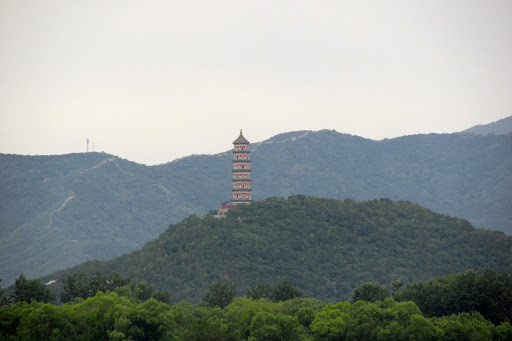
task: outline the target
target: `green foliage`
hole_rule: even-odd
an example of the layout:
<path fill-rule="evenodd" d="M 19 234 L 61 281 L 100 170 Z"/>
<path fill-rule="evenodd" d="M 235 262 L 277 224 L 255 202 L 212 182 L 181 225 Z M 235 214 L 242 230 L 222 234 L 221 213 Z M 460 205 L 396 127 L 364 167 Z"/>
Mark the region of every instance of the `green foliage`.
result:
<path fill-rule="evenodd" d="M 130 321 L 129 326 L 123 334 L 128 338 L 136 341 L 139 340 L 159 340 L 168 339 L 171 334 L 171 330 L 174 325 L 174 321 L 166 314 L 170 309 L 169 305 L 159 302 L 151 298 L 150 299 L 136 306 L 127 316 L 128 321 Z"/>
<path fill-rule="evenodd" d="M 512 319 L 512 278 L 506 273 L 498 273 L 494 271 L 486 270 L 479 276 L 472 271 L 440 278 L 433 278 L 426 282 L 419 281 L 407 285 L 400 291 L 394 292 L 393 297 L 399 301 L 414 301 L 427 317 L 450 315 L 464 312 L 468 313 L 478 311 L 488 320 L 496 324 Z"/>
<path fill-rule="evenodd" d="M 0 269 L 0 276 L 9 286 L 22 271 L 32 279 L 89 260 L 108 259 L 136 249 L 162 232 L 170 223 L 174 223 L 193 213 L 202 215 L 231 197 L 231 153 L 189 156 L 163 165 L 147 167 L 105 153 L 82 153 L 57 156 L 40 156 L 0 155 Z M 435 211 L 469 219 L 476 226 L 502 230 L 512 234 L 512 206 L 512 136 L 501 135 L 477 136 L 469 134 L 443 134 L 417 135 L 376 141 L 325 130 L 316 132 L 301 131 L 278 135 L 252 148 L 253 197 L 257 200 L 274 196 L 283 197 L 296 193 L 328 198 L 366 200 L 382 197 L 415 202 Z M 65 201 L 72 197 L 61 210 Z"/>
<path fill-rule="evenodd" d="M 494 327 L 490 321 L 485 320 L 481 314 L 477 313 L 470 314 L 468 313 L 459 313 L 461 314 L 440 317 L 432 319 L 434 325 L 444 331 L 444 340 L 490 340 L 494 339 L 507 340 L 501 338 L 497 335 L 498 330 Z M 501 325 L 499 330 L 507 330 L 506 333 L 510 333 L 510 329 L 508 329 L 506 325 Z"/>
<path fill-rule="evenodd" d="M 33 302 L 31 301 L 45 302 L 45 303 L 53 301 L 55 297 L 48 288 L 37 279 L 27 280 L 23 273 L 15 280 L 14 291 L 12 298 L 14 303 L 19 302 Z"/>
<path fill-rule="evenodd" d="M 67 278 L 63 279 L 63 287 L 64 291 L 61 295 L 61 302 L 66 303 L 78 298 L 87 298 L 95 296 L 99 292 L 110 292 L 115 291 L 124 296 L 126 296 L 137 302 L 145 302 L 151 298 L 164 303 L 170 303 L 170 297 L 168 292 L 155 292 L 153 286 L 147 284 L 143 281 L 138 283 L 134 283 L 128 278 L 121 276 L 117 273 L 105 275 L 98 271 L 92 276 L 88 276 L 83 272 L 71 274 Z"/>
<path fill-rule="evenodd" d="M 232 302 L 236 295 L 236 286 L 233 284 L 218 282 L 215 285 L 208 289 L 208 290 L 203 297 L 203 301 L 211 307 L 219 307 L 222 309 Z"/>
<path fill-rule="evenodd" d="M 308 307 L 303 307 L 297 311 L 297 316 L 299 323 L 303 326 L 307 328 L 310 326 L 316 315 L 316 313 L 312 308 Z"/>
<path fill-rule="evenodd" d="M 268 338 L 273 339 L 277 338 L 288 339 L 288 338 L 300 340 L 306 338 L 310 333 L 308 329 L 305 325 L 309 323 L 314 314 L 323 308 L 324 304 L 318 300 L 305 298 L 297 298 L 290 300 L 276 303 L 265 299 L 256 300 L 245 298 L 238 298 L 233 301 L 233 303 L 226 307 L 224 318 L 228 325 L 230 331 L 229 336 L 234 339 L 263 339 Z"/>
<path fill-rule="evenodd" d="M 238 298 L 223 309 L 182 302 L 172 306 L 152 299 L 139 303 L 113 292 L 107 294 L 101 292 L 85 300 L 78 300 L 59 306 L 37 302 L 19 302 L 11 306 L 0 306 L 0 340 L 170 340 L 329 340 L 510 340 L 512 327 L 508 321 L 496 326 L 478 313 L 463 313 L 440 317 L 428 318 L 423 316 L 414 302 L 397 302 L 390 298 L 374 303 L 359 301 L 354 303 L 344 302 L 325 305 L 315 299 L 299 298 L 276 303 L 263 299 Z"/>
<path fill-rule="evenodd" d="M 275 302 L 278 302 L 285 301 L 300 297 L 304 297 L 304 293 L 299 289 L 294 287 L 286 280 L 285 280 L 280 283 L 274 288 L 273 295 L 272 297 Z"/>
<path fill-rule="evenodd" d="M 322 311 L 317 314 L 311 326 L 311 330 L 316 340 L 336 340 L 343 339 L 366 340 L 437 340 L 442 336 L 442 330 L 436 326 L 430 321 L 422 316 L 420 310 L 412 302 L 397 303 L 391 297 L 382 302 L 370 303 L 371 302 L 358 301 L 353 304 L 346 302 L 327 305 Z"/>
<path fill-rule="evenodd" d="M 255 315 L 252 319 L 250 327 L 250 332 L 251 336 L 249 340 L 262 341 L 298 340 L 301 334 L 302 329 L 300 325 L 297 317 L 295 317 L 279 314 L 273 314 L 265 312 L 262 312 Z"/>
<path fill-rule="evenodd" d="M 265 283 L 261 283 L 251 288 L 247 292 L 247 297 L 254 299 L 259 299 L 264 298 L 272 301 L 277 302 L 285 301 L 300 297 L 305 297 L 304 293 L 300 289 L 293 287 L 286 279 L 273 287 L 271 284 Z"/>
<path fill-rule="evenodd" d="M 345 302 L 343 303 L 339 303 L 335 305 L 329 304 L 320 312 L 316 314 L 316 317 L 311 325 L 311 330 L 317 340 L 341 340 L 347 331 L 348 314 L 343 311 L 343 307 L 349 304 Z"/>
<path fill-rule="evenodd" d="M 406 283 L 473 269 L 479 274 L 487 268 L 512 273 L 511 239 L 500 232 L 476 229 L 466 221 L 434 213 L 418 205 L 403 201 L 395 202 L 385 199 L 358 202 L 351 200 L 320 199 L 299 195 L 287 198 L 271 198 L 246 205 L 240 205 L 230 210 L 225 218 L 191 216 L 179 223 L 171 226 L 158 238 L 146 244 L 142 249 L 107 262 L 89 262 L 49 277 L 60 279 L 79 272 L 90 274 L 119 272 L 122 276 L 142 280 L 160 290 L 169 291 L 173 303 L 185 299 L 197 304 L 204 296 L 204 289 L 219 281 L 234 283 L 241 292 L 248 293 L 249 297 L 275 299 L 269 293 L 268 285 L 253 287 L 259 283 L 278 283 L 287 280 L 306 295 L 326 301 L 349 300 L 356 287 L 362 283 L 372 281 L 391 285 L 392 281 L 402 280 Z"/>
<path fill-rule="evenodd" d="M 352 301 L 355 302 L 359 300 L 371 302 L 382 301 L 389 295 L 386 287 L 378 283 L 374 282 L 369 282 L 361 285 L 356 288 L 352 296 Z"/>
<path fill-rule="evenodd" d="M 264 298 L 269 300 L 273 300 L 273 297 L 274 289 L 271 284 L 267 283 L 261 283 L 247 290 L 247 297 L 251 298 L 252 299 L 259 299 Z"/>
<path fill-rule="evenodd" d="M 130 284 L 130 278 L 123 277 L 116 273 L 109 275 L 105 275 L 98 271 L 95 275 L 88 277 L 84 272 L 69 275 L 67 278 L 63 279 L 63 287 L 65 292 L 61 296 L 61 301 L 65 303 L 71 301 L 76 297 L 87 298 L 95 296 L 97 292 L 102 291 L 102 292 L 113 291 L 117 288 Z M 145 299 L 146 301 L 151 295 Z"/>

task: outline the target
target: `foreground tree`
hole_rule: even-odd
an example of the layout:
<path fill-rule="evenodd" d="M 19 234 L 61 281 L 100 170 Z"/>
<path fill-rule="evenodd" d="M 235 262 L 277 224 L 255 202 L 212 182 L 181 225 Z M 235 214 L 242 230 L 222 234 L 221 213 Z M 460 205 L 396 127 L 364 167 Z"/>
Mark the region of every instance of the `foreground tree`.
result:
<path fill-rule="evenodd" d="M 385 298 L 389 296 L 388 292 L 386 287 L 378 283 L 374 282 L 369 282 L 361 285 L 356 288 L 352 296 L 352 302 L 361 301 L 365 301 L 373 303 L 379 301 L 384 301 Z"/>
<path fill-rule="evenodd" d="M 129 278 L 120 276 L 118 273 L 110 274 L 103 274 L 99 272 L 89 278 L 84 272 L 72 274 L 63 280 L 63 287 L 65 292 L 61 294 L 61 301 L 64 303 L 72 301 L 78 297 L 86 299 L 94 296 L 99 292 L 112 292 L 117 290 L 126 291 L 126 289 L 135 301 L 140 302 L 144 302 L 152 298 L 164 303 L 170 303 L 170 295 L 166 292 L 156 292 L 151 284 L 147 284 L 143 281 L 138 283 L 132 283 Z"/>
<path fill-rule="evenodd" d="M 253 299 L 259 299 L 264 298 L 269 300 L 273 300 L 273 292 L 274 290 L 271 284 L 267 283 L 261 283 L 247 290 L 247 297 Z"/>
<path fill-rule="evenodd" d="M 285 301 L 300 297 L 304 297 L 305 296 L 303 292 L 299 289 L 292 286 L 291 283 L 286 280 L 284 280 L 284 281 L 278 284 L 274 289 L 273 295 L 273 299 L 276 303 L 277 302 Z"/>
<path fill-rule="evenodd" d="M 218 282 L 207 291 L 203 298 L 203 302 L 205 302 L 211 307 L 219 306 L 222 309 L 228 305 L 232 302 L 236 295 L 236 287 L 234 284 L 230 284 Z"/>
<path fill-rule="evenodd" d="M 91 297 L 88 284 L 88 280 L 87 276 L 83 273 L 79 273 L 77 274 L 73 274 L 62 280 L 63 286 L 65 292 L 61 294 L 61 301 L 64 303 L 72 301 L 76 297 L 86 298 Z"/>
<path fill-rule="evenodd" d="M 443 316 L 465 312 L 469 313 L 476 311 L 480 312 L 484 318 L 490 320 L 496 325 L 503 321 L 512 320 L 512 278 L 506 273 L 498 273 L 487 269 L 479 276 L 473 271 L 442 277 L 436 277 L 426 281 L 419 281 L 408 284 L 402 289 L 394 293 L 393 297 L 398 301 L 412 301 L 416 303 L 426 317 Z"/>
<path fill-rule="evenodd" d="M 247 298 L 237 298 L 224 309 L 210 307 L 205 304 L 195 305 L 188 302 L 181 302 L 172 306 L 159 302 L 152 298 L 145 302 L 137 303 L 126 286 L 121 288 L 130 295 L 124 296 L 115 292 L 98 294 L 85 300 L 78 300 L 59 306 L 34 301 L 30 303 L 22 302 L 7 306 L 0 306 L 0 340 L 142 340 L 265 340 L 309 340 L 508 340 L 512 340 L 512 327 L 508 321 L 496 326 L 477 312 L 430 318 L 425 317 L 414 302 L 397 302 L 390 298 L 374 303 L 363 301 L 326 304 L 313 299 L 299 298 L 277 303 L 267 300 L 255 300 Z"/>
<path fill-rule="evenodd" d="M 262 283 L 255 286 L 249 289 L 247 293 L 247 297 L 253 299 L 259 299 L 264 298 L 276 302 L 287 301 L 292 299 L 301 297 L 305 297 L 304 293 L 299 289 L 295 287 L 289 282 L 285 280 L 280 283 L 274 286 L 268 283 Z"/>
<path fill-rule="evenodd" d="M 47 287 L 42 283 L 40 281 L 35 279 L 31 280 L 27 280 L 23 273 L 15 281 L 14 293 L 12 297 L 14 302 L 30 302 L 35 301 L 47 303 L 52 301 L 56 298 Z"/>

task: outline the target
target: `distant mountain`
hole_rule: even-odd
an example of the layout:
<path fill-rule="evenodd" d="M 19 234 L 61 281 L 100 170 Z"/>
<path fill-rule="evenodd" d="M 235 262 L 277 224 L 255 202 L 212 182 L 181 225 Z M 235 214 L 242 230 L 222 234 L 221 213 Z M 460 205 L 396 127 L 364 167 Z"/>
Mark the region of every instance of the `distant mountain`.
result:
<path fill-rule="evenodd" d="M 263 282 L 275 283 L 286 279 L 306 292 L 308 296 L 328 301 L 348 300 L 355 287 L 363 282 L 374 281 L 389 285 L 396 280 L 413 281 L 473 269 L 479 273 L 487 268 L 512 273 L 511 238 L 501 232 L 474 229 L 468 221 L 434 213 L 418 205 L 402 201 L 396 202 L 386 199 L 357 202 L 350 199 L 343 200 L 308 198 L 300 194 L 287 199 L 271 198 L 238 207 L 229 211 L 227 218 L 203 217 L 191 216 L 176 225 L 172 225 L 155 240 L 150 241 L 142 249 L 109 261 L 91 261 L 46 278 L 61 279 L 73 272 L 93 273 L 98 270 L 105 273 L 118 272 L 136 280 L 143 280 L 171 293 L 174 302 L 182 300 L 199 301 L 207 288 L 217 281 L 234 282 L 241 294 L 249 288 Z"/>
<path fill-rule="evenodd" d="M 86 153 L 55 156 L 34 156 L 0 155 L 0 278 L 4 278 L 1 284 L 8 284 L 22 272 L 31 277 L 41 275 L 91 259 L 109 259 L 135 249 L 160 233 L 171 222 L 206 208 L 195 206 L 193 210 L 187 207 L 176 196 L 166 177 L 159 176 L 157 167 L 150 168 L 103 153 Z"/>
<path fill-rule="evenodd" d="M 477 125 L 461 132 L 478 134 L 482 135 L 491 134 L 512 134 L 512 115 L 503 119 L 488 124 L 482 125 Z"/>
<path fill-rule="evenodd" d="M 232 155 L 229 151 L 215 155 L 196 155 L 180 159 L 164 165 L 147 167 L 104 153 L 87 153 L 56 156 L 38 156 L 0 155 L 0 277 L 3 285 L 8 285 L 23 271 L 27 277 L 37 277 L 91 259 L 109 259 L 142 246 L 174 223 L 193 213 L 201 215 L 231 197 Z M 395 200 L 408 200 L 438 212 L 466 218 L 476 226 L 512 232 L 512 135 L 435 134 L 407 136 L 379 141 L 324 130 L 319 132 L 303 131 L 280 134 L 266 141 L 252 144 L 253 196 L 256 200 L 275 196 L 284 198 L 297 193 L 322 197 L 363 200 L 386 197 Z"/>

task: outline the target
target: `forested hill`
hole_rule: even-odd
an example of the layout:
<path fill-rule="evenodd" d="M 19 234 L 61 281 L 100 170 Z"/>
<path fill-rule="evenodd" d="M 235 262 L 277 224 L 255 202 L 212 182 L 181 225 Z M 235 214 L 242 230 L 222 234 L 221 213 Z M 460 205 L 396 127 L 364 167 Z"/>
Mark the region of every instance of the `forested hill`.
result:
<path fill-rule="evenodd" d="M 302 289 L 308 296 L 329 301 L 348 300 L 356 285 L 369 281 L 376 281 L 389 286 L 396 280 L 411 281 L 473 269 L 478 272 L 486 268 L 512 273 L 511 238 L 501 232 L 475 229 L 468 221 L 434 213 L 418 205 L 403 201 L 396 202 L 386 199 L 357 202 L 350 199 L 343 200 L 308 198 L 300 194 L 287 199 L 271 198 L 248 205 L 240 205 L 229 211 L 227 218 L 203 217 L 191 216 L 179 223 L 171 226 L 155 240 L 150 241 L 142 249 L 109 261 L 90 261 L 46 279 L 63 278 L 73 272 L 93 273 L 99 271 L 106 273 L 117 272 L 136 280 L 143 280 L 169 292 L 174 302 L 184 299 L 197 302 L 212 283 L 219 281 L 234 282 L 242 295 L 250 287 L 263 282 L 277 283 L 285 279 Z"/>
<path fill-rule="evenodd" d="M 178 221 L 193 213 L 201 215 L 231 197 L 231 152 L 191 156 L 163 165 L 149 167 L 102 153 L 87 153 L 56 156 L 38 156 L 0 155 L 0 277 L 3 285 L 9 285 L 22 271 L 29 278 L 43 275 L 91 259 L 107 259 L 135 249 L 159 234 L 170 224 Z M 512 135 L 437 134 L 409 136 L 379 141 L 324 130 L 319 132 L 303 131 L 280 134 L 266 141 L 252 144 L 253 198 L 260 199 L 275 196 L 287 197 L 295 193 L 331 198 L 365 200 L 384 197 L 418 203 L 434 211 L 468 219 L 476 226 L 512 232 Z"/>

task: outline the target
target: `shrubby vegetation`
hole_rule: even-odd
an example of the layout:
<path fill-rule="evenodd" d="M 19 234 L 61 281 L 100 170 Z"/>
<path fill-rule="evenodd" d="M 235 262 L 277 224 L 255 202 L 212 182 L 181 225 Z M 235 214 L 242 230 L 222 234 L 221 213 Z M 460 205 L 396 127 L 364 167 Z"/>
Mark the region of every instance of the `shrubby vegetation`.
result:
<path fill-rule="evenodd" d="M 92 261 L 46 278 L 62 279 L 77 271 L 91 275 L 98 271 L 105 273 L 118 272 L 122 275 L 154 285 L 156 289 L 168 291 L 173 302 L 188 300 L 196 304 L 201 300 L 206 289 L 218 281 L 233 283 L 242 294 L 259 283 L 270 283 L 267 287 L 257 288 L 255 296 L 271 299 L 272 286 L 286 280 L 293 283 L 308 296 L 331 302 L 350 299 L 355 288 L 363 283 L 373 281 L 389 286 L 396 281 L 410 282 L 474 269 L 478 274 L 487 268 L 512 274 L 511 239 L 500 232 L 476 229 L 464 220 L 434 213 L 418 205 L 402 201 L 396 202 L 386 199 L 357 202 L 351 199 L 341 200 L 313 198 L 297 195 L 287 199 L 271 198 L 248 205 L 241 205 L 229 211 L 226 218 L 220 219 L 209 216 L 202 218 L 193 215 L 179 223 L 171 226 L 159 238 L 148 243 L 142 249 L 106 262 Z"/>
<path fill-rule="evenodd" d="M 186 157 L 164 165 L 148 167 L 102 153 L 82 153 L 57 156 L 36 156 L 0 155 L 0 276 L 8 286 L 23 271 L 30 279 L 92 259 L 109 259 L 137 248 L 163 231 L 165 227 L 193 213 L 201 215 L 231 197 L 231 154 L 227 153 Z M 257 147 L 251 155 L 253 167 L 253 194 L 255 199 L 299 193 L 329 198 L 365 200 L 382 197 L 415 202 L 435 211 L 469 219 L 475 225 L 512 232 L 512 190 L 512 136 L 477 136 L 469 134 L 418 135 L 375 141 L 330 131 L 308 132 L 303 131 L 278 135 Z M 52 215 L 70 196 L 74 196 L 65 208 Z"/>

